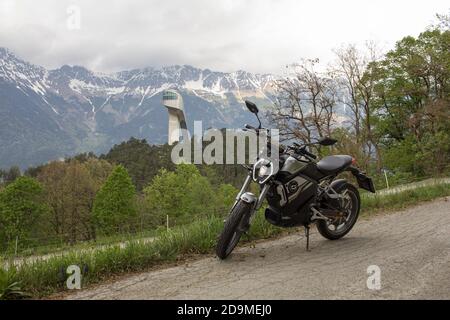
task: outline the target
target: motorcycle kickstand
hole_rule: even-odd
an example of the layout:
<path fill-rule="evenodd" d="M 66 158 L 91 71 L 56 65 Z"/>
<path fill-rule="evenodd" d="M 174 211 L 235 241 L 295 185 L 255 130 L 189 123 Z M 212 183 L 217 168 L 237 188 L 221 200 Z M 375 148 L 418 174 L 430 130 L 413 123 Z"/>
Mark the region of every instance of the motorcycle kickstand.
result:
<path fill-rule="evenodd" d="M 312 251 L 309 249 L 310 235 L 310 227 L 311 226 L 307 225 L 305 227 L 305 234 L 307 242 L 306 243 L 306 251 L 308 252 Z"/>

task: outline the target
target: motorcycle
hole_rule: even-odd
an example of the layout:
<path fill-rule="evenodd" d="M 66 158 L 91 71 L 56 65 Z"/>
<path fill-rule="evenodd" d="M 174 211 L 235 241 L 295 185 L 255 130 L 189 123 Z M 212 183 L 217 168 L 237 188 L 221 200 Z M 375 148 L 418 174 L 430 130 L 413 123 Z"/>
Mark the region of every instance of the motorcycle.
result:
<path fill-rule="evenodd" d="M 255 214 L 262 206 L 263 202 L 267 200 L 268 205 L 265 211 L 265 217 L 268 222 L 279 227 L 291 227 L 304 226 L 307 241 L 305 249 L 309 250 L 309 232 L 311 224 L 316 224 L 318 232 L 324 237 L 330 240 L 340 239 L 350 232 L 358 219 L 361 203 L 359 191 L 356 187 L 345 179 L 337 179 L 339 174 L 348 171 L 355 177 L 359 187 L 373 193 L 376 192 L 372 179 L 356 167 L 354 158 L 348 155 L 336 155 L 324 157 L 317 162 L 317 156 L 307 149 L 314 145 L 327 146 L 332 146 L 338 141 L 327 137 L 321 139 L 314 143 L 300 145 L 294 142 L 289 146 L 270 146 L 273 152 L 278 152 L 278 164 L 268 156 L 260 158 L 251 166 L 243 165 L 249 171 L 226 220 L 216 246 L 216 254 L 221 259 L 227 258 L 236 246 L 242 235 L 248 231 Z M 245 101 L 246 106 L 257 118 L 260 125 L 256 128 L 247 124 L 244 130 L 252 130 L 258 135 L 266 129 L 262 128 L 258 114 L 259 110 L 255 104 L 249 101 Z M 248 191 L 252 181 L 258 183 L 260 187 L 259 196 Z"/>

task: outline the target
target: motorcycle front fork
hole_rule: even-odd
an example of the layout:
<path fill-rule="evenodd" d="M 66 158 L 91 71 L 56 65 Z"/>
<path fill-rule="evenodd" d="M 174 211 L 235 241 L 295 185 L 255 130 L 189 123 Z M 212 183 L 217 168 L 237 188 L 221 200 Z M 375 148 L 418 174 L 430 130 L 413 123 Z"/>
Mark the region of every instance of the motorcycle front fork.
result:
<path fill-rule="evenodd" d="M 252 177 L 250 173 L 249 173 L 246 178 L 240 190 L 235 199 L 235 201 L 229 213 L 231 213 L 232 212 L 234 208 L 240 200 L 242 195 L 246 192 L 252 181 Z"/>
<path fill-rule="evenodd" d="M 243 185 L 235 199 L 235 202 L 230 212 L 231 212 L 239 201 L 244 201 L 250 204 L 252 204 L 252 208 L 250 213 L 250 217 L 249 224 L 250 224 L 254 217 L 256 212 L 260 209 L 270 188 L 270 184 L 264 184 L 258 197 L 257 197 L 252 193 L 247 191 L 252 181 L 252 176 L 250 172 L 245 180 Z"/>

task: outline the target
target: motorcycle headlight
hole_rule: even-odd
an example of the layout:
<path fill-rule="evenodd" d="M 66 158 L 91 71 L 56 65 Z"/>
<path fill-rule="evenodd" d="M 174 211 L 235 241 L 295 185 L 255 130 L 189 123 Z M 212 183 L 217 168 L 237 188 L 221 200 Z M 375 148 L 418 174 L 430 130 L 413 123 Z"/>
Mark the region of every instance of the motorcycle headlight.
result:
<path fill-rule="evenodd" d="M 253 172 L 253 180 L 256 182 L 260 183 L 264 183 L 272 176 L 274 172 L 273 163 L 265 159 L 261 159 L 254 165 Z"/>
<path fill-rule="evenodd" d="M 264 166 L 261 166 L 258 172 L 258 175 L 259 177 L 263 177 L 269 174 L 270 170 L 267 166 L 263 165 Z"/>

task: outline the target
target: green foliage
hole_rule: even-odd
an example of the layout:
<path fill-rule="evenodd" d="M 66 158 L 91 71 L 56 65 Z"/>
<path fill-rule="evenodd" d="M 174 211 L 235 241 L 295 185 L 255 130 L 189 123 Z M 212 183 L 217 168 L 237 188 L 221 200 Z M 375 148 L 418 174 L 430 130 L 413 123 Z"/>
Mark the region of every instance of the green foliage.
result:
<path fill-rule="evenodd" d="M 218 188 L 216 195 L 217 199 L 217 211 L 220 213 L 228 213 L 228 212 L 234 203 L 238 191 L 235 187 L 230 184 L 221 184 Z"/>
<path fill-rule="evenodd" d="M 258 211 L 255 216 L 252 223 L 251 228 L 249 231 L 248 236 L 245 237 L 248 239 L 266 239 L 281 233 L 284 229 L 280 227 L 275 226 L 266 221 L 264 213 L 265 209 L 263 208 Z"/>
<path fill-rule="evenodd" d="M 450 184 L 443 184 L 439 185 L 436 185 L 421 187 L 391 194 L 364 194 L 362 197 L 362 203 L 361 208 L 363 214 L 370 214 L 379 210 L 392 209 L 397 209 L 402 208 L 419 203 L 419 202 L 431 200 L 436 198 L 450 195 Z"/>
<path fill-rule="evenodd" d="M 95 239 L 96 235 L 92 219 L 92 211 L 95 195 L 112 170 L 112 166 L 108 162 L 91 157 L 82 161 L 77 160 L 73 160 L 62 162 L 52 162 L 40 168 L 38 172 L 37 177 L 43 185 L 45 189 L 44 198 L 50 209 L 46 221 L 49 223 L 44 227 L 47 234 L 48 241 L 41 240 L 41 244 L 50 244 L 54 242 L 61 244 L 68 243 L 73 244 L 79 241 L 83 241 Z"/>
<path fill-rule="evenodd" d="M 102 156 L 101 158 L 115 164 L 121 164 L 126 168 L 132 179 L 138 191 L 142 190 L 158 172 L 162 168 L 169 170 L 175 169 L 170 156 L 171 147 L 167 145 L 149 145 L 146 141 L 133 138 L 128 139 L 130 140 L 114 146 L 107 154 Z"/>
<path fill-rule="evenodd" d="M 16 274 L 15 269 L 10 269 L 12 270 L 7 271 L 1 268 L 0 269 L 0 300 L 8 300 L 24 298 L 28 296 L 21 290 L 20 282 L 16 281 Z"/>
<path fill-rule="evenodd" d="M 41 197 L 43 190 L 40 184 L 35 179 L 27 177 L 20 177 L 5 188 L 0 194 L 0 245 L 3 249 L 8 248 L 13 251 L 16 243 L 20 246 L 24 246 L 32 236 L 39 218 L 46 212 L 46 207 L 42 202 Z"/>
<path fill-rule="evenodd" d="M 167 215 L 175 220 L 177 224 L 189 221 L 199 217 L 218 213 L 217 209 L 218 198 L 207 178 L 203 177 L 194 165 L 181 164 L 176 167 L 175 172 L 168 171 L 163 168 L 160 172 L 144 190 L 144 193 L 150 210 L 165 217 Z M 227 192 L 225 188 L 223 193 Z"/>
<path fill-rule="evenodd" d="M 120 232 L 129 231 L 133 220 L 137 215 L 135 199 L 136 201 L 136 191 L 131 179 L 127 171 L 122 165 L 118 165 L 112 172 L 104 184 L 98 192 L 94 200 L 93 213 L 96 225 L 101 232 L 105 234 L 111 234 L 115 232 Z"/>
<path fill-rule="evenodd" d="M 420 175 L 441 174 L 447 170 L 450 162 L 450 139 L 449 135 L 450 125 L 450 30 L 436 28 L 424 32 L 416 38 L 409 36 L 398 42 L 394 50 L 388 52 L 385 58 L 373 66 L 377 77 L 375 88 L 375 97 L 378 110 L 379 122 L 377 127 L 378 135 L 382 138 L 384 155 L 386 164 L 390 169 L 414 173 Z"/>

